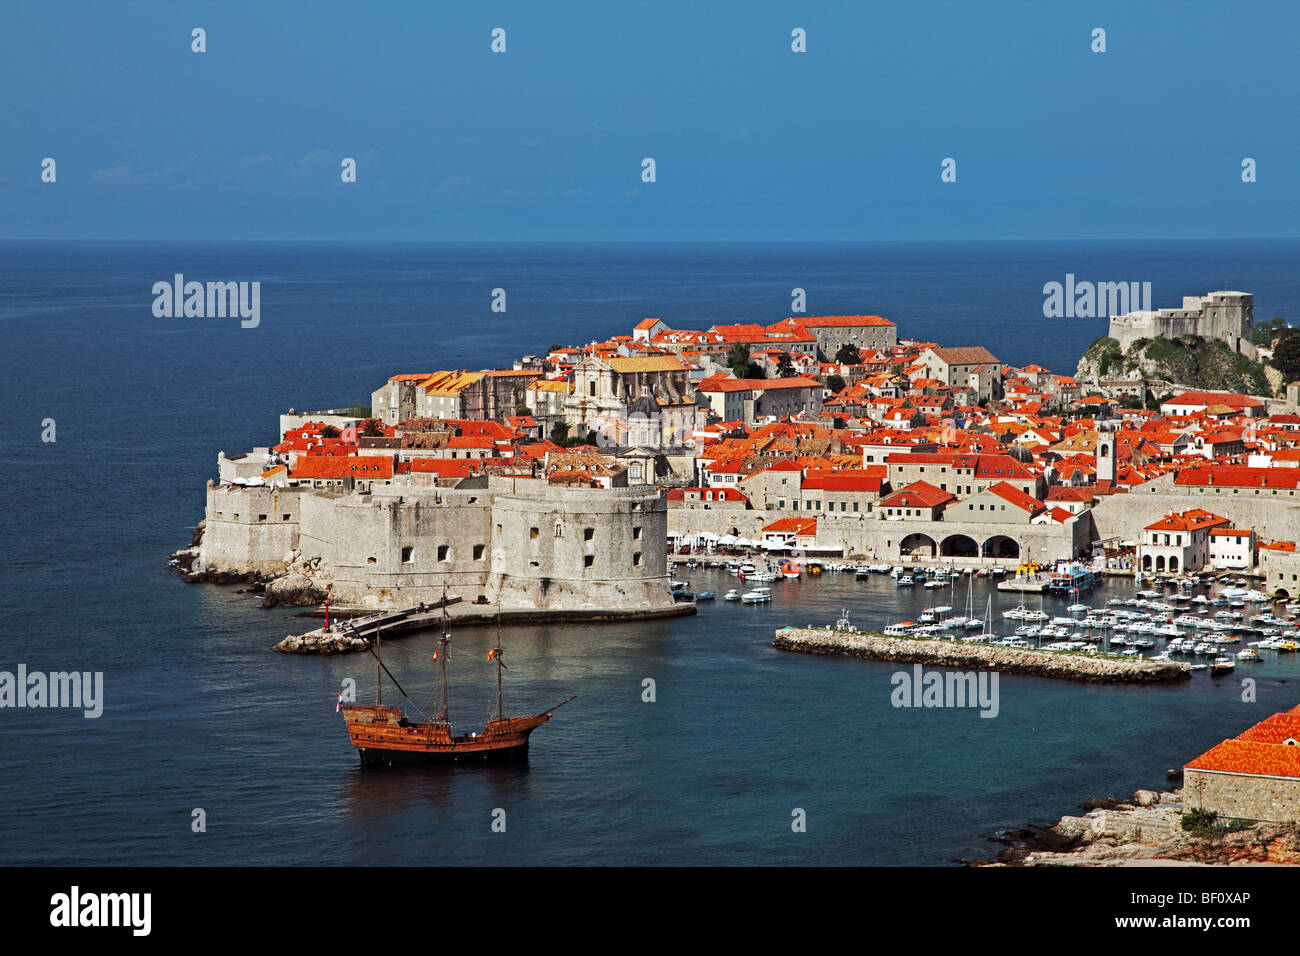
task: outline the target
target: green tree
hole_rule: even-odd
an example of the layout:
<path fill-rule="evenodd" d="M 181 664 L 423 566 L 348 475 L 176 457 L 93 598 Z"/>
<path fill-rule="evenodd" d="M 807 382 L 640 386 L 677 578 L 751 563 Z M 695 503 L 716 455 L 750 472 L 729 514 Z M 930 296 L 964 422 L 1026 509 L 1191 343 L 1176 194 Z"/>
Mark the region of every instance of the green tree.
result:
<path fill-rule="evenodd" d="M 778 354 L 777 376 L 782 378 L 795 376 L 795 371 L 791 356 L 786 352 L 783 351 Z"/>
<path fill-rule="evenodd" d="M 1274 317 L 1266 322 L 1255 324 L 1250 337 L 1251 343 L 1267 347 L 1287 326 L 1286 320 L 1281 317 Z"/>
<path fill-rule="evenodd" d="M 531 415 L 531 410 L 525 403 L 521 402 L 516 404 L 515 411 L 516 416 L 527 416 Z"/>
<path fill-rule="evenodd" d="M 750 353 L 748 347 L 742 343 L 735 343 L 729 350 L 727 354 L 726 364 L 730 367 L 734 367 L 738 365 L 747 365 L 750 361 Z"/>
<path fill-rule="evenodd" d="M 320 434 L 322 438 L 338 438 L 340 435 L 340 430 L 331 425 L 326 425 L 321 429 Z"/>
<path fill-rule="evenodd" d="M 1271 364 L 1280 371 L 1287 382 L 1293 381 L 1300 378 L 1300 330 L 1287 328 L 1282 332 L 1274 349 Z"/>
<path fill-rule="evenodd" d="M 840 364 L 856 365 L 861 363 L 861 359 L 859 350 L 857 346 L 851 343 L 846 343 L 839 348 L 835 354 L 834 361 Z"/>
<path fill-rule="evenodd" d="M 359 434 L 369 437 L 378 437 L 384 435 L 384 430 L 382 424 L 379 420 L 372 417 L 365 420 L 360 429 Z"/>
<path fill-rule="evenodd" d="M 561 421 L 557 421 L 553 423 L 550 433 L 550 440 L 556 444 L 563 446 L 568 439 L 570 427 L 566 422 Z"/>
<path fill-rule="evenodd" d="M 838 393 L 844 389 L 846 384 L 842 376 L 837 373 L 834 373 L 826 377 L 825 386 L 834 393 Z"/>

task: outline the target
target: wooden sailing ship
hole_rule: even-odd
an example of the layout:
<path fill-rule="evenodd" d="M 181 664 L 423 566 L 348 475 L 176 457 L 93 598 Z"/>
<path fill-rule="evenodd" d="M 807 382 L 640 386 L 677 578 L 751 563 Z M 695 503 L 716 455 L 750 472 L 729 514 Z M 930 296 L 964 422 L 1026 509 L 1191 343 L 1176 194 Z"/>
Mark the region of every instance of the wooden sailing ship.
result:
<path fill-rule="evenodd" d="M 427 721 L 411 721 L 400 708 L 383 706 L 382 675 L 386 674 L 403 696 L 408 696 L 382 662 L 380 636 L 376 634 L 374 645 L 368 648 L 376 660 L 376 698 L 374 706 L 340 705 L 353 746 L 358 750 L 362 765 L 425 764 L 526 760 L 530 734 L 549 720 L 556 709 L 575 698 L 569 698 L 538 714 L 514 717 L 504 716 L 502 689 L 503 652 L 500 639 L 500 612 L 498 608 L 497 644 L 489 653 L 488 660 L 496 662 L 496 712 L 482 732 L 458 736 L 453 732 L 448 703 L 447 663 L 450 638 L 444 601 L 441 636 L 434 657 L 441 665 L 441 706 L 439 712 Z"/>

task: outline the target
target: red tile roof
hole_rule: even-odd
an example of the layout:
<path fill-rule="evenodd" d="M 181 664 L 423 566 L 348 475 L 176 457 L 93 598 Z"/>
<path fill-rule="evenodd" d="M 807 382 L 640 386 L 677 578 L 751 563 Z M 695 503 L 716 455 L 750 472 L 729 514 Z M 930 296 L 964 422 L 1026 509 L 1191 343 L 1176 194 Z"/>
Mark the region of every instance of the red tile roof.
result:
<path fill-rule="evenodd" d="M 881 507 L 898 507 L 931 508 L 955 500 L 955 496 L 924 481 L 916 481 L 883 499 L 880 503 Z"/>
<path fill-rule="evenodd" d="M 1225 741 L 1185 765 L 1185 769 L 1265 776 L 1300 778 L 1300 746 L 1266 743 L 1237 738 Z"/>
<path fill-rule="evenodd" d="M 1175 478 L 1175 485 L 1194 486 L 1218 486 L 1296 489 L 1300 484 L 1300 468 L 1263 468 L 1238 465 L 1216 465 L 1205 467 L 1188 467 L 1179 471 Z"/>
<path fill-rule="evenodd" d="M 878 493 L 882 485 L 882 476 L 860 469 L 847 469 L 836 471 L 810 470 L 806 475 L 802 484 L 802 489 L 817 490 Z"/>
<path fill-rule="evenodd" d="M 799 535 L 812 535 L 816 533 L 817 520 L 813 518 L 800 518 L 788 517 L 776 521 L 761 529 L 765 532 L 792 532 Z"/>
<path fill-rule="evenodd" d="M 1188 391 L 1172 398 L 1163 404 L 1178 406 L 1206 406 L 1214 404 L 1221 404 L 1236 408 L 1252 408 L 1260 406 L 1264 403 L 1243 394 L 1206 391 Z"/>
<path fill-rule="evenodd" d="M 1044 509 L 1043 503 L 1003 480 L 988 488 L 988 492 L 998 496 L 1007 502 L 1033 515 Z"/>
<path fill-rule="evenodd" d="M 789 317 L 796 324 L 812 328 L 825 327 L 852 327 L 867 326 L 888 327 L 896 324 L 878 315 L 841 315 L 829 316 L 799 315 Z"/>
<path fill-rule="evenodd" d="M 1161 531 L 1193 531 L 1229 525 L 1230 520 L 1201 509 L 1193 509 L 1185 512 L 1179 512 L 1167 515 L 1152 524 L 1145 526 L 1144 530 Z"/>
<path fill-rule="evenodd" d="M 393 474 L 393 458 L 372 456 L 342 457 L 325 457 L 303 456 L 290 473 L 290 478 L 296 479 L 355 478 L 391 478 Z"/>
<path fill-rule="evenodd" d="M 738 379 L 715 376 L 699 382 L 699 390 L 707 392 L 730 392 L 754 390 L 759 391 L 787 388 L 820 388 L 821 384 L 807 377 L 793 377 L 762 379 Z"/>

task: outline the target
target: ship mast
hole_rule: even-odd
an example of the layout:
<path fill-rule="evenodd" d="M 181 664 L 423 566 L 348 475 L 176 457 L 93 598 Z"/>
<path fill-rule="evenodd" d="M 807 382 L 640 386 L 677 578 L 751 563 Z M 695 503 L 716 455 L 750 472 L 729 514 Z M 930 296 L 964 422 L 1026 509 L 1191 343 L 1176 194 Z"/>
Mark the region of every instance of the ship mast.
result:
<path fill-rule="evenodd" d="M 501 642 L 501 614 L 500 603 L 498 603 L 497 624 L 497 642 L 495 650 L 495 661 L 497 665 L 496 681 L 497 685 L 497 711 L 496 720 L 504 720 L 502 689 L 502 670 L 503 666 Z"/>
<path fill-rule="evenodd" d="M 382 707 L 382 686 L 381 669 L 382 665 L 381 656 L 381 629 L 377 623 L 376 628 L 375 642 L 376 672 L 376 707 Z"/>
<path fill-rule="evenodd" d="M 440 712 L 437 716 L 445 721 L 449 719 L 448 712 L 448 690 L 446 664 L 447 658 L 447 651 L 449 644 L 449 634 L 447 630 L 447 614 L 446 610 L 447 604 L 446 591 L 445 586 L 442 602 L 442 635 L 439 642 L 441 651 L 439 655 L 441 674 L 442 703 Z"/>

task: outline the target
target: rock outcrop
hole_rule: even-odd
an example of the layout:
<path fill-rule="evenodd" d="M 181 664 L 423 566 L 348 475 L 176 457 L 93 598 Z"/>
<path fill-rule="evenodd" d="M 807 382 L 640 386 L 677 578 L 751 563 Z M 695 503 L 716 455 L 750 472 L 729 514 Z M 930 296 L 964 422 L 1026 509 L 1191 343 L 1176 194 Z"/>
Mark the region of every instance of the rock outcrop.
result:
<path fill-rule="evenodd" d="M 994 861 L 964 861 L 971 865 L 1052 866 L 1122 866 L 1164 860 L 1195 864 L 1232 864 L 1255 863 L 1300 864 L 1300 826 L 1293 823 L 1254 823 L 1250 821 L 1226 821 L 1222 824 L 1190 830 L 1184 828 L 1181 791 L 1138 790 L 1127 804 L 1115 800 L 1095 801 L 1084 805 L 1088 812 L 1081 816 L 1063 816 L 1054 826 L 1029 828 L 1001 835 L 996 841 L 1007 844 Z"/>
<path fill-rule="evenodd" d="M 1267 367 L 1233 351 L 1224 342 L 1180 335 L 1177 339 L 1138 339 L 1125 351 L 1115 338 L 1104 337 L 1093 342 L 1078 362 L 1075 377 L 1081 384 L 1118 381 L 1147 382 L 1152 388 L 1169 389 L 1175 387 L 1226 391 L 1257 395 L 1273 395 L 1277 391 L 1266 372 Z"/>
<path fill-rule="evenodd" d="M 322 654 L 326 655 L 363 650 L 367 646 L 364 640 L 341 633 L 318 630 L 299 636 L 289 635 L 274 646 L 273 650 L 283 653 L 298 654 Z"/>
<path fill-rule="evenodd" d="M 315 606 L 324 601 L 333 576 L 321 566 L 319 559 L 303 561 L 300 552 L 294 550 L 285 554 L 280 569 L 273 570 L 245 567 L 208 567 L 204 565 L 198 544 L 175 552 L 169 558 L 169 566 L 188 583 L 248 584 L 250 592 L 264 594 L 263 608 L 281 606 Z M 195 533 L 196 543 L 201 537 L 202 522 Z"/>
<path fill-rule="evenodd" d="M 328 576 L 314 569 L 295 568 L 269 581 L 265 585 L 263 607 L 268 608 L 279 606 L 315 606 L 321 604 L 327 595 L 328 585 Z"/>

